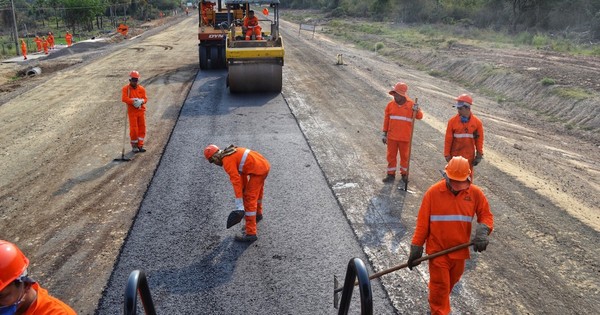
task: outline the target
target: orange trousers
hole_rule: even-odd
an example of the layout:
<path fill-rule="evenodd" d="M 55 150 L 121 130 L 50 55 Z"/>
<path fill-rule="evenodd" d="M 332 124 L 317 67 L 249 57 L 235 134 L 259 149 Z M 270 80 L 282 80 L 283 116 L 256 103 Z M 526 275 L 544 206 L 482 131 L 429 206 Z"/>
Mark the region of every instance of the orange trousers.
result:
<path fill-rule="evenodd" d="M 397 154 L 400 153 L 400 170 L 401 174 L 406 174 L 408 168 L 409 148 L 409 142 L 403 141 L 388 140 L 387 141 L 387 159 L 388 165 L 387 170 L 387 174 L 395 175 L 398 163 L 397 158 Z"/>
<path fill-rule="evenodd" d="M 250 40 L 253 33 L 255 35 L 257 40 L 261 40 L 262 39 L 261 32 L 261 28 L 260 26 L 256 26 L 253 28 L 249 28 L 247 29 L 245 38 L 246 40 Z"/>
<path fill-rule="evenodd" d="M 262 201 L 264 190 L 264 184 L 268 174 L 263 176 L 255 175 L 249 175 L 247 179 L 244 178 L 244 185 L 243 198 L 245 213 L 246 227 L 246 235 L 257 235 L 256 217 L 258 214 L 262 215 L 263 210 L 262 205 Z"/>
<path fill-rule="evenodd" d="M 429 260 L 429 267 L 430 278 L 429 287 L 429 299 L 431 314 L 434 315 L 445 315 L 449 314 L 451 310 L 450 305 L 450 293 L 455 284 L 460 280 L 465 268 L 465 259 L 451 259 L 446 255 Z"/>
<path fill-rule="evenodd" d="M 136 146 L 140 147 L 143 146 L 146 134 L 146 130 L 145 111 L 143 110 L 129 110 L 128 113 L 130 132 L 130 138 L 132 146 Z"/>

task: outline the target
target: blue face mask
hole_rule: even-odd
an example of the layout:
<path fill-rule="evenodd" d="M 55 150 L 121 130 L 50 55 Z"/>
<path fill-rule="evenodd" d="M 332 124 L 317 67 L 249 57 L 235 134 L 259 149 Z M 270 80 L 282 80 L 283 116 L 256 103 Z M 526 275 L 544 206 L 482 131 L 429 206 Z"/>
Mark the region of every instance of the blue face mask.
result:
<path fill-rule="evenodd" d="M 18 304 L 21 302 L 19 301 L 9 306 L 0 307 L 0 315 L 12 315 L 16 314 Z"/>
<path fill-rule="evenodd" d="M 469 122 L 470 118 L 471 117 L 460 116 L 461 122 L 464 123 L 465 123 Z"/>

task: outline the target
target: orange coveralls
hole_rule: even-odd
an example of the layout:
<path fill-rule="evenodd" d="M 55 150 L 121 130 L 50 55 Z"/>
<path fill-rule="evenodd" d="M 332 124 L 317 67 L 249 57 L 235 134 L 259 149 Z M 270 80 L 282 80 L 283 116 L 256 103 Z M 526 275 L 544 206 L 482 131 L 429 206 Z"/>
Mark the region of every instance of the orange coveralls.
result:
<path fill-rule="evenodd" d="M 473 161 L 475 157 L 475 153 L 478 152 L 483 156 L 484 130 L 481 120 L 471 113 L 470 120 L 466 123 L 461 122 L 460 115 L 457 114 L 448 121 L 445 137 L 444 153 L 444 157 L 449 156 L 461 156 L 467 159 L 470 163 L 471 175 L 471 180 L 473 180 L 474 170 L 473 165 Z"/>
<path fill-rule="evenodd" d="M 22 54 L 24 58 L 24 60 L 27 60 L 27 46 L 24 40 L 22 40 L 21 43 L 21 48 Z"/>
<path fill-rule="evenodd" d="M 264 184 L 270 170 L 270 165 L 266 158 L 257 152 L 238 146 L 233 154 L 223 157 L 222 161 L 224 170 L 228 173 L 234 192 L 237 203 L 242 200 L 244 206 L 246 225 L 246 235 L 257 235 L 256 220 L 256 214 L 262 215 L 263 210 L 262 201 L 264 190 Z"/>
<path fill-rule="evenodd" d="M 244 26 L 246 29 L 245 39 L 249 41 L 253 33 L 255 35 L 257 40 L 261 40 L 262 39 L 261 32 L 261 28 L 259 24 L 258 18 L 255 15 L 253 18 L 245 17 L 244 20 Z"/>
<path fill-rule="evenodd" d="M 136 88 L 132 88 L 129 83 L 122 88 L 122 102 L 127 104 L 128 117 L 130 126 L 130 138 L 132 147 L 142 147 L 144 143 L 146 134 L 146 124 L 145 115 L 147 99 L 145 88 L 138 84 Z M 134 98 L 140 98 L 144 100 L 144 104 L 140 108 L 136 108 L 133 106 Z"/>
<path fill-rule="evenodd" d="M 40 36 L 36 36 L 35 40 L 34 40 L 36 44 L 37 48 L 37 52 L 41 52 L 42 50 L 42 40 L 38 37 Z"/>
<path fill-rule="evenodd" d="M 58 299 L 53 297 L 49 295 L 47 290 L 42 288 L 37 283 L 33 283 L 32 287 L 37 293 L 37 298 L 29 307 L 25 312 L 24 315 L 75 315 L 77 314 L 73 309 L 63 302 Z"/>
<path fill-rule="evenodd" d="M 54 37 L 52 34 L 49 34 L 48 37 L 48 41 L 49 47 L 50 49 L 54 49 L 55 48 L 55 44 Z"/>
<path fill-rule="evenodd" d="M 397 167 L 397 159 L 398 151 L 400 154 L 400 170 L 401 174 L 406 174 L 408 167 L 408 158 L 409 151 L 411 130 L 413 125 L 412 118 L 414 101 L 408 98 L 402 106 L 398 104 L 393 100 L 388 103 L 385 109 L 385 115 L 383 125 L 383 131 L 387 133 L 387 159 L 388 165 L 386 174 L 395 175 Z M 419 109 L 416 115 L 416 119 L 423 119 L 423 112 Z"/>
<path fill-rule="evenodd" d="M 42 41 L 43 49 L 45 54 L 47 55 L 48 53 L 48 48 L 49 44 L 46 38 L 44 37 Z"/>
<path fill-rule="evenodd" d="M 65 36 L 65 39 L 68 47 L 70 47 L 72 44 L 72 34 L 71 34 L 67 32 Z"/>
<path fill-rule="evenodd" d="M 204 25 L 208 25 L 209 24 L 208 21 L 207 11 L 209 10 L 213 10 L 215 4 L 211 2 L 201 2 L 201 11 L 203 23 Z"/>
<path fill-rule="evenodd" d="M 469 188 L 460 192 L 455 196 L 447 187 L 444 179 L 429 188 L 425 194 L 417 218 L 416 227 L 412 241 L 413 245 L 421 246 L 425 245 L 427 255 L 469 242 L 473 217 L 477 215 L 477 222 L 487 225 L 492 232 L 493 228 L 494 218 L 487 199 L 479 187 L 471 184 Z M 470 258 L 469 248 L 465 248 L 430 260 L 429 265 L 430 278 L 429 287 L 429 301 L 432 315 L 450 314 L 450 293 L 453 287 L 460 279 L 465 267 L 465 260 Z"/>

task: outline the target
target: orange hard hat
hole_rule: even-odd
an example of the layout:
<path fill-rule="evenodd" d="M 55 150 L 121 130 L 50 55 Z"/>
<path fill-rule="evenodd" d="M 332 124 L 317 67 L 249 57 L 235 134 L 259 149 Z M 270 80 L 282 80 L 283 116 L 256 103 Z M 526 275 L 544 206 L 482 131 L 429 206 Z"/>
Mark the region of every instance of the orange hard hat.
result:
<path fill-rule="evenodd" d="M 134 71 L 131 71 L 129 75 L 131 78 L 135 78 L 139 79 L 140 77 L 140 75 L 138 71 L 132 70 Z"/>
<path fill-rule="evenodd" d="M 393 90 L 392 90 L 388 93 L 391 95 L 393 95 L 393 93 L 396 93 L 403 96 L 406 96 L 406 91 L 407 93 L 408 88 L 407 84 L 403 82 L 399 82 L 394 85 Z"/>
<path fill-rule="evenodd" d="M 219 147 L 213 144 L 209 144 L 204 150 L 204 155 L 206 159 L 210 161 L 214 154 L 220 150 Z"/>
<path fill-rule="evenodd" d="M 459 102 L 465 102 L 469 104 L 470 105 L 472 105 L 473 101 L 471 96 L 467 94 L 460 94 L 455 100 Z"/>
<path fill-rule="evenodd" d="M 268 15 L 269 13 L 269 12 L 268 8 L 264 8 L 262 12 L 263 12 L 264 15 Z"/>
<path fill-rule="evenodd" d="M 30 262 L 17 246 L 7 241 L 0 240 L 0 292 L 15 280 L 20 278 L 25 272 Z"/>
<path fill-rule="evenodd" d="M 445 168 L 446 173 L 449 179 L 457 181 L 464 181 L 468 180 L 471 173 L 469 162 L 467 159 L 461 156 L 454 156 L 448 163 Z"/>

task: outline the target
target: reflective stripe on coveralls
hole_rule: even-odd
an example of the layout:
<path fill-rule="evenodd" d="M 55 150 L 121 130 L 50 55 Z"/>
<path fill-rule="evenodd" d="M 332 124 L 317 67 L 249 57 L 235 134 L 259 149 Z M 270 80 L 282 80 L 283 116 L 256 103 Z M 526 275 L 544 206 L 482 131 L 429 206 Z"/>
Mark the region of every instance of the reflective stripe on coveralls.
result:
<path fill-rule="evenodd" d="M 412 118 L 411 117 L 397 116 L 390 116 L 390 119 L 395 120 L 401 120 L 409 122 L 412 122 Z"/>
<path fill-rule="evenodd" d="M 454 215 L 431 215 L 430 217 L 430 221 L 451 221 L 468 222 L 472 222 L 473 218 L 472 216 Z"/>
<path fill-rule="evenodd" d="M 461 156 L 465 158 L 469 161 L 471 172 L 471 180 L 473 180 L 474 171 L 472 163 L 475 157 L 475 153 L 478 152 L 483 155 L 484 131 L 482 123 L 476 116 L 471 113 L 469 121 L 465 123 L 461 122 L 460 114 L 453 116 L 448 122 L 445 136 L 444 151 L 444 157 L 451 156 Z M 473 137 L 475 132 L 477 132 L 479 136 L 478 138 Z"/>
<path fill-rule="evenodd" d="M 247 148 L 244 152 L 238 168 L 238 172 L 241 173 L 242 173 L 243 168 L 246 161 L 247 157 L 250 152 L 249 148 L 248 150 Z"/>

